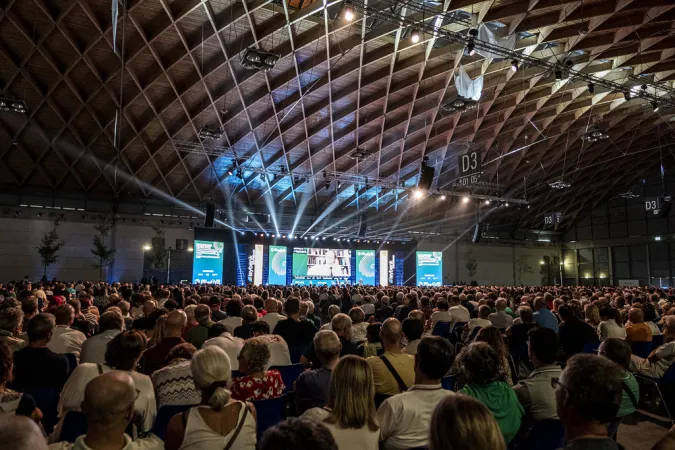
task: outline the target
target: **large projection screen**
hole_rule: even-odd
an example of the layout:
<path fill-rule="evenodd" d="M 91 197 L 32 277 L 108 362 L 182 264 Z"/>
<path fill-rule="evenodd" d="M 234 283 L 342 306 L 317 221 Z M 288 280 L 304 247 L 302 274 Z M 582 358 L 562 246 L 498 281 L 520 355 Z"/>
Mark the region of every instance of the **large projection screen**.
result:
<path fill-rule="evenodd" d="M 356 284 L 366 285 L 371 286 L 376 284 L 375 277 L 375 250 L 356 250 Z"/>
<path fill-rule="evenodd" d="M 348 283 L 351 275 L 351 250 L 346 249 L 302 248 L 293 248 L 293 283 L 299 285 L 331 285 L 335 284 Z"/>
<path fill-rule="evenodd" d="M 270 246 L 269 249 L 268 284 L 273 285 L 286 285 L 286 268 L 287 248 L 284 246 Z"/>
<path fill-rule="evenodd" d="M 197 240 L 194 242 L 193 255 L 193 284 L 222 284 L 223 257 L 224 243 L 216 241 L 205 241 Z"/>
<path fill-rule="evenodd" d="M 442 252 L 420 251 L 416 251 L 416 277 L 418 286 L 442 286 Z"/>

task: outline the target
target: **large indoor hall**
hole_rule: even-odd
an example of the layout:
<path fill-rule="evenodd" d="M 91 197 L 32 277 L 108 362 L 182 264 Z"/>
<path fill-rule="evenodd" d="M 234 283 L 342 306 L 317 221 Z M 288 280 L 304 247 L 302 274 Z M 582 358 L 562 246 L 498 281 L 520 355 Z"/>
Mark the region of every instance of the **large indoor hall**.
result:
<path fill-rule="evenodd" d="M 0 0 L 0 450 L 675 450 L 675 94 L 675 0 Z"/>

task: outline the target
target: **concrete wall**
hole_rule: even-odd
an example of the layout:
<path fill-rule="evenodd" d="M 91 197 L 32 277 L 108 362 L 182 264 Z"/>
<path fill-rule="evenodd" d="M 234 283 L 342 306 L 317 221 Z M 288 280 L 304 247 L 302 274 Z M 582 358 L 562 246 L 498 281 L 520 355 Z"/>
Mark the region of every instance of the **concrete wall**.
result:
<path fill-rule="evenodd" d="M 51 229 L 53 223 L 49 220 L 0 218 L 0 280 L 4 281 L 20 279 L 27 275 L 31 279 L 38 279 L 42 276 L 43 270 L 36 248 L 40 243 L 42 236 Z M 47 277 L 70 280 L 95 280 L 99 278 L 99 270 L 92 267 L 95 261 L 90 249 L 94 233 L 94 223 L 78 222 L 63 222 L 59 229 L 59 233 L 65 244 L 60 253 L 60 261 L 48 268 Z M 138 225 L 118 225 L 115 238 L 117 250 L 110 280 L 136 281 L 143 277 L 143 245 L 149 244 L 154 233 L 151 227 Z M 166 227 L 166 245 L 175 248 L 175 239 L 187 239 L 191 247 L 194 233 L 186 228 L 174 228 Z"/>

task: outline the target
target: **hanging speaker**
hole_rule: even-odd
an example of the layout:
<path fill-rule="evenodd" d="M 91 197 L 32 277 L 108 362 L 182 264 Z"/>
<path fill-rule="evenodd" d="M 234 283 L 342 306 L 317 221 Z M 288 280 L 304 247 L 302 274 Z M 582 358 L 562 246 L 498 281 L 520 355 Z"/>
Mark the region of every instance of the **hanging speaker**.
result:
<path fill-rule="evenodd" d="M 665 195 L 660 197 L 659 206 L 659 210 L 658 217 L 668 217 L 672 204 L 672 200 L 670 195 Z"/>
<path fill-rule="evenodd" d="M 365 237 L 365 235 L 367 231 L 367 213 L 363 212 L 360 217 L 360 221 L 358 235 L 360 237 Z"/>
<path fill-rule="evenodd" d="M 215 208 L 215 204 L 211 202 L 210 202 L 206 204 L 206 214 L 204 226 L 208 228 L 212 228 L 214 225 Z"/>
<path fill-rule="evenodd" d="M 431 188 L 433 181 L 435 170 L 433 166 L 429 166 L 424 163 L 421 167 L 420 175 L 418 183 L 418 188 L 427 190 Z"/>
<path fill-rule="evenodd" d="M 472 241 L 474 243 L 478 243 L 480 240 L 482 235 L 483 227 L 482 222 L 477 222 L 475 225 Z"/>

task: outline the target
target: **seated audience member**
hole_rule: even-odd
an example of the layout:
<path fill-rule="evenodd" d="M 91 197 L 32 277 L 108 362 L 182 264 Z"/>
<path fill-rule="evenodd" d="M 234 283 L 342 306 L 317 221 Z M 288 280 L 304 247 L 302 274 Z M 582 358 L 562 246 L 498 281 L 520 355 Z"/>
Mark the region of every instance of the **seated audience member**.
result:
<path fill-rule="evenodd" d="M 351 355 L 358 355 L 358 348 L 351 342 L 351 319 L 348 315 L 341 313 L 337 313 L 333 318 L 331 322 L 331 330 L 339 337 L 341 344 L 341 349 L 340 356 Z M 317 357 L 312 342 L 307 352 L 301 358 L 301 363 L 306 367 L 319 368 L 321 363 Z"/>
<path fill-rule="evenodd" d="M 528 334 L 531 329 L 540 326 L 535 322 L 533 320 L 533 310 L 527 306 L 520 306 L 517 312 L 520 320 L 517 324 L 515 323 L 506 330 L 505 335 L 507 338 L 508 346 L 512 354 L 518 354 L 522 346 L 526 345 L 528 341 Z"/>
<path fill-rule="evenodd" d="M 366 329 L 368 324 L 365 320 L 365 314 L 363 310 L 359 307 L 354 307 L 349 311 L 349 316 L 351 320 L 351 338 L 350 340 L 353 344 L 358 345 L 363 342 L 367 340 L 366 333 Z"/>
<path fill-rule="evenodd" d="M 365 316 L 369 318 L 375 314 L 375 305 L 371 302 L 373 302 L 373 297 L 369 295 L 365 295 L 363 299 L 363 304 L 359 306 L 363 312 L 364 312 Z"/>
<path fill-rule="evenodd" d="M 378 356 L 384 353 L 380 339 L 380 335 L 381 323 L 377 322 L 375 323 L 370 323 L 366 329 L 366 333 L 367 341 L 362 343 L 358 348 L 359 355 L 365 358 L 372 356 Z"/>
<path fill-rule="evenodd" d="M 432 313 L 430 320 L 432 321 L 432 330 L 434 325 L 439 322 L 452 322 L 452 316 L 448 311 L 449 307 L 448 300 L 442 299 L 437 302 L 436 307 L 436 311 Z"/>
<path fill-rule="evenodd" d="M 52 337 L 47 346 L 51 350 L 56 353 L 63 354 L 71 353 L 76 355 L 76 358 L 79 359 L 83 343 L 87 338 L 85 334 L 80 331 L 76 330 L 71 327 L 75 318 L 75 312 L 73 307 L 68 304 L 64 304 L 57 307 L 54 313 L 56 326 L 53 332 Z"/>
<path fill-rule="evenodd" d="M 591 303 L 584 305 L 584 311 L 585 321 L 591 325 L 597 331 L 599 325 L 601 321 L 599 313 L 599 310 L 597 306 Z"/>
<path fill-rule="evenodd" d="M 549 419 L 557 419 L 554 389 L 551 384 L 552 378 L 559 378 L 562 370 L 557 363 L 558 343 L 557 335 L 552 329 L 544 327 L 535 327 L 528 332 L 529 341 L 528 346 L 528 355 L 535 369 L 529 376 L 514 386 L 515 393 L 524 410 L 523 425 L 526 434 L 536 422 Z"/>
<path fill-rule="evenodd" d="M 61 391 L 68 378 L 70 371 L 69 363 L 65 356 L 56 353 L 50 350 L 47 345 L 51 338 L 55 325 L 55 320 L 52 314 L 42 313 L 35 316 L 29 321 L 27 331 L 29 342 L 23 349 L 14 353 L 14 380 L 11 387 L 22 392 L 28 390 L 43 388 L 51 388 Z"/>
<path fill-rule="evenodd" d="M 30 296 L 23 300 L 22 300 L 20 309 L 23 313 L 23 325 L 20 329 L 27 330 L 27 325 L 29 320 L 40 312 L 38 298 L 34 296 Z M 3 330 L 4 330 L 2 322 L 2 314 L 0 311 L 0 337 L 4 335 Z"/>
<path fill-rule="evenodd" d="M 495 303 L 496 312 L 489 315 L 488 319 L 491 323 L 495 327 L 500 330 L 503 330 L 509 327 L 513 324 L 513 317 L 506 313 L 506 309 L 508 305 L 506 300 L 500 297 Z"/>
<path fill-rule="evenodd" d="M 268 367 L 277 366 L 284 366 L 292 364 L 288 346 L 281 336 L 270 334 L 269 324 L 260 320 L 253 325 L 252 330 L 252 337 L 260 337 L 265 341 L 270 351 L 270 358 L 268 363 Z"/>
<path fill-rule="evenodd" d="M 336 315 L 340 313 L 340 307 L 337 305 L 329 305 L 328 310 L 328 315 L 329 321 L 323 325 L 321 326 L 320 330 L 331 330 L 331 322 L 333 318 Z"/>
<path fill-rule="evenodd" d="M 77 438 L 74 443 L 63 442 L 51 445 L 49 450 L 98 449 L 118 448 L 125 449 L 162 450 L 165 444 L 156 436 L 151 434 L 147 437 L 134 440 L 124 432 L 134 417 L 137 388 L 133 379 L 128 373 L 120 371 L 111 371 L 94 378 L 85 386 L 82 404 L 82 411 L 87 419 L 87 429 L 86 434 Z"/>
<path fill-rule="evenodd" d="M 476 328 L 482 328 L 488 326 L 492 324 L 488 318 L 491 314 L 490 309 L 487 305 L 483 305 L 478 308 L 478 317 L 469 319 L 469 321 L 464 327 L 462 338 L 467 343 L 472 337 L 473 333 Z"/>
<path fill-rule="evenodd" d="M 414 361 L 415 379 L 415 384 L 407 391 L 389 398 L 384 401 L 377 411 L 377 418 L 381 428 L 380 438 L 384 449 L 407 449 L 415 447 L 424 447 L 428 445 L 429 422 L 438 403 L 453 393 L 442 388 L 441 379 L 448 371 L 452 365 L 454 358 L 454 351 L 449 341 L 438 336 L 429 336 L 422 339 L 418 346 Z"/>
<path fill-rule="evenodd" d="M 599 309 L 600 323 L 598 326 L 598 335 L 601 342 L 609 338 L 626 339 L 626 330 L 622 325 L 620 313 L 615 309 L 609 306 L 604 306 Z M 619 322 L 616 322 L 618 318 Z"/>
<path fill-rule="evenodd" d="M 115 311 L 107 311 L 101 315 L 99 326 L 99 333 L 87 339 L 82 345 L 82 351 L 80 357 L 80 363 L 93 363 L 102 364 L 106 361 L 104 358 L 108 343 L 124 329 L 124 320 L 121 314 Z"/>
<path fill-rule="evenodd" d="M 475 398 L 488 407 L 498 423 L 507 444 L 514 438 L 520 427 L 524 411 L 512 387 L 500 380 L 500 354 L 485 342 L 474 342 L 463 348 L 458 357 L 460 373 L 467 384 L 459 392 Z"/>
<path fill-rule="evenodd" d="M 224 332 L 219 336 L 209 339 L 204 343 L 203 347 L 215 345 L 225 351 L 230 359 L 230 367 L 234 370 L 238 370 L 238 356 L 244 344 L 244 340 L 233 336 L 228 332 Z"/>
<path fill-rule="evenodd" d="M 370 357 L 366 359 L 373 371 L 376 393 L 388 395 L 393 395 L 407 391 L 410 386 L 414 383 L 414 357 L 402 352 L 401 341 L 403 337 L 401 322 L 394 318 L 389 318 L 383 324 L 380 333 L 380 337 L 384 351 L 383 355 Z"/>
<path fill-rule="evenodd" d="M 20 337 L 24 315 L 21 308 L 15 307 L 11 308 L 7 308 L 0 311 L 0 341 L 4 342 L 14 351 L 22 349 L 25 345 L 25 341 Z"/>
<path fill-rule="evenodd" d="M 166 320 L 168 313 L 165 313 L 166 310 L 160 309 L 153 312 L 153 316 L 156 316 L 154 323 L 154 326 L 152 330 L 145 330 L 144 333 L 148 339 L 147 348 L 151 348 L 159 345 L 166 336 Z"/>
<path fill-rule="evenodd" d="M 194 327 L 189 331 L 187 341 L 194 345 L 199 350 L 203 344 L 208 338 L 208 334 L 209 328 L 215 323 L 210 319 L 211 309 L 206 305 L 198 305 L 195 309 L 194 314 L 198 325 Z"/>
<path fill-rule="evenodd" d="M 71 299 L 66 302 L 73 308 L 74 312 L 74 318 L 73 322 L 70 326 L 71 329 L 79 331 L 83 333 L 87 337 L 91 337 L 95 332 L 97 328 L 98 324 L 95 316 L 89 314 L 90 320 L 87 320 L 82 313 L 81 309 L 82 305 L 81 301 L 77 299 Z M 93 320 L 91 320 L 92 317 L 93 316 Z"/>
<path fill-rule="evenodd" d="M 652 338 L 652 332 L 649 326 L 644 321 L 644 314 L 642 310 L 638 308 L 630 308 L 628 315 L 628 322 L 625 327 L 626 333 L 626 340 L 628 343 L 643 342 L 651 342 Z"/>
<path fill-rule="evenodd" d="M 559 314 L 563 322 L 559 325 L 559 339 L 565 358 L 568 358 L 575 354 L 583 352 L 584 344 L 598 341 L 596 330 L 590 325 L 577 317 L 573 308 L 568 305 L 564 305 L 559 308 Z"/>
<path fill-rule="evenodd" d="M 657 312 L 654 304 L 650 303 L 645 303 L 641 308 L 643 312 L 644 322 L 650 329 L 652 332 L 652 336 L 662 335 L 662 333 L 656 323 L 657 319 Z"/>
<path fill-rule="evenodd" d="M 20 393 L 7 388 L 7 384 L 12 381 L 13 373 L 13 350 L 5 343 L 0 340 L 0 412 L 26 416 L 33 418 L 38 423 L 42 418 L 42 413 L 37 406 L 33 397 L 25 393 Z"/>
<path fill-rule="evenodd" d="M 133 324 L 133 319 L 130 314 L 130 306 L 129 302 L 123 300 L 119 302 L 117 306 L 119 307 L 123 317 L 125 326 L 124 329 L 125 330 L 131 329 Z M 85 316 L 86 318 L 86 313 Z"/>
<path fill-rule="evenodd" d="M 449 303 L 450 307 L 448 310 L 452 318 L 451 328 L 455 326 L 458 323 L 468 323 L 470 319 L 470 313 L 467 308 L 462 305 L 459 296 L 454 295 L 449 298 Z"/>
<path fill-rule="evenodd" d="M 315 334 L 318 331 L 312 322 L 300 319 L 300 300 L 296 297 L 290 297 L 286 300 L 285 309 L 287 319 L 277 323 L 274 332 L 285 340 L 290 348 L 306 347 L 310 345 Z"/>
<path fill-rule="evenodd" d="M 663 331 L 664 339 L 664 344 L 653 350 L 647 358 L 642 358 L 632 354 L 630 368 L 632 372 L 636 372 L 643 375 L 655 378 L 661 378 L 672 365 L 675 361 L 675 315 L 664 316 L 662 320 L 664 325 Z"/>
<path fill-rule="evenodd" d="M 140 431 L 147 431 L 151 429 L 156 415 L 156 403 L 153 385 L 151 379 L 146 375 L 136 372 L 136 368 L 145 349 L 147 339 L 140 331 L 127 331 L 117 335 L 108 345 L 105 355 L 105 364 L 84 363 L 79 365 L 73 372 L 64 386 L 59 402 L 58 409 L 61 422 L 68 411 L 80 411 L 86 387 L 91 380 L 104 373 L 114 370 L 127 372 L 132 379 L 138 394 L 135 405 L 135 411 L 143 417 L 140 426 Z M 53 435 L 58 436 L 60 425 Z"/>
<path fill-rule="evenodd" d="M 417 351 L 417 347 L 424 331 L 423 323 L 416 319 L 408 318 L 402 321 L 402 330 L 403 334 L 407 341 L 407 344 L 404 348 L 404 352 L 410 355 L 415 355 Z"/>
<path fill-rule="evenodd" d="M 266 430 L 258 446 L 258 450 L 275 450 L 282 449 L 305 450 L 338 450 L 338 447 L 331 433 L 325 425 L 309 419 L 291 417 Z"/>
<path fill-rule="evenodd" d="M 389 305 L 390 299 L 388 296 L 383 296 L 380 301 L 380 306 L 376 310 L 374 315 L 376 322 L 382 322 L 387 319 L 394 316 L 394 312 L 393 308 Z"/>
<path fill-rule="evenodd" d="M 571 450 L 600 449 L 605 450 L 618 450 L 618 446 L 608 435 L 607 424 L 615 418 L 620 407 L 622 391 L 621 371 L 616 364 L 606 358 L 589 354 L 578 354 L 568 360 L 566 366 L 559 379 L 553 381 L 556 386 L 556 401 L 558 415 L 565 429 L 565 435 L 568 442 L 564 449 Z"/>
<path fill-rule="evenodd" d="M 284 394 L 285 386 L 278 370 L 266 370 L 270 356 L 270 351 L 265 339 L 254 337 L 244 341 L 244 344 L 238 357 L 239 365 L 239 370 L 245 376 L 233 379 L 231 387 L 232 398 L 236 400 L 249 401 L 253 401 L 277 398 Z"/>
<path fill-rule="evenodd" d="M 461 394 L 446 395 L 438 404 L 433 413 L 431 420 L 429 443 L 429 450 L 475 450 L 479 449 L 506 450 L 506 445 L 498 424 L 489 409 L 479 401 L 469 396 Z"/>
<path fill-rule="evenodd" d="M 201 405 L 173 417 L 168 425 L 165 444 L 167 450 L 179 449 L 184 450 L 221 450 L 229 446 L 232 450 L 241 449 L 254 449 L 256 442 L 256 408 L 251 404 L 232 399 L 231 394 L 227 387 L 230 383 L 232 370 L 227 354 L 219 347 L 210 346 L 196 352 L 193 356 L 191 366 L 195 384 L 202 394 Z"/>
<path fill-rule="evenodd" d="M 152 374 L 154 371 L 164 366 L 169 352 L 176 346 L 185 343 L 185 340 L 181 337 L 187 323 L 187 316 L 182 310 L 174 310 L 168 314 L 165 320 L 164 336 L 158 344 L 145 350 L 141 362 L 142 372 L 148 375 Z"/>
<path fill-rule="evenodd" d="M 221 299 L 216 296 L 211 296 L 208 303 L 211 310 L 211 316 L 213 321 L 219 321 L 223 320 L 227 317 L 226 313 L 221 310 Z"/>
<path fill-rule="evenodd" d="M 225 311 L 227 315 L 226 319 L 220 321 L 218 322 L 228 327 L 230 333 L 234 333 L 234 329 L 242 325 L 243 321 L 242 316 L 241 318 L 243 308 L 244 306 L 240 299 L 238 295 L 233 298 L 227 301 L 225 307 Z"/>
<path fill-rule="evenodd" d="M 380 434 L 380 429 L 375 418 L 373 375 L 370 366 L 363 358 L 353 355 L 349 355 L 340 359 L 331 376 L 327 404 L 325 408 L 312 408 L 306 411 L 302 416 L 324 425 L 329 429 L 340 450 L 349 450 L 358 448 L 365 450 L 378 450 L 378 445 Z"/>
<path fill-rule="evenodd" d="M 158 408 L 167 405 L 193 405 L 198 404 L 201 400 L 201 394 L 195 387 L 190 365 L 191 359 L 196 349 L 192 344 L 187 343 L 183 343 L 175 346 L 170 350 L 166 358 L 166 364 L 161 368 L 153 372 L 151 376 L 155 391 Z"/>
<path fill-rule="evenodd" d="M 501 333 L 499 329 L 492 325 L 483 328 L 479 331 L 474 340 L 474 342 L 485 342 L 498 352 L 500 359 L 500 373 L 502 380 L 511 385 L 513 384 L 511 370 L 509 363 L 509 358 L 508 349 L 504 341 Z"/>
<path fill-rule="evenodd" d="M 534 314 L 533 315 L 533 319 L 539 326 L 551 329 L 557 333 L 559 330 L 559 323 L 556 317 L 553 312 L 549 309 L 549 306 L 545 298 L 540 297 L 536 297 L 533 303 Z"/>
<path fill-rule="evenodd" d="M 272 298 L 268 298 L 265 302 L 265 309 L 268 313 L 259 320 L 263 321 L 269 325 L 270 333 L 273 333 L 277 324 L 281 320 L 286 320 L 286 317 L 278 313 L 277 307 L 277 303 L 276 299 Z"/>
<path fill-rule="evenodd" d="M 328 393 L 331 375 L 340 358 L 341 344 L 339 339 L 335 332 L 327 330 L 321 330 L 315 336 L 313 340 L 313 344 L 316 356 L 319 361 L 320 368 L 306 371 L 301 373 L 295 384 L 296 413 L 301 414 L 308 409 L 316 407 L 322 407 L 326 405 L 328 398 Z"/>
<path fill-rule="evenodd" d="M 43 431 L 35 421 L 25 416 L 6 413 L 0 413 L 0 448 L 4 449 L 19 450 L 49 450 L 45 439 Z"/>
<path fill-rule="evenodd" d="M 135 319 L 132 324 L 132 328 L 138 330 L 153 330 L 155 323 L 157 317 L 152 315 L 158 309 L 157 304 L 154 300 L 150 299 L 144 301 L 142 305 L 142 310 L 141 316 Z"/>
<path fill-rule="evenodd" d="M 198 325 L 195 319 L 194 311 L 198 305 L 193 304 L 185 306 L 184 311 L 187 317 L 187 324 L 182 336 L 184 340 L 187 340 L 188 335 L 191 329 Z"/>
<path fill-rule="evenodd" d="M 253 326 L 258 320 L 258 315 L 257 311 L 253 305 L 246 305 L 242 310 L 242 325 L 235 328 L 233 333 L 235 337 L 238 337 L 245 340 L 251 337 L 251 331 Z"/>
<path fill-rule="evenodd" d="M 620 407 L 616 417 L 608 424 L 608 436 L 616 441 L 617 430 L 620 424 L 626 416 L 632 414 L 637 408 L 639 397 L 639 388 L 637 380 L 629 370 L 631 359 L 631 347 L 626 341 L 616 338 L 608 338 L 602 342 L 598 350 L 598 354 L 607 358 L 617 364 L 622 370 L 621 376 L 622 386 L 622 399 Z"/>

